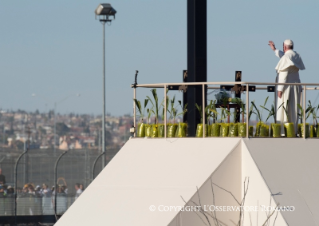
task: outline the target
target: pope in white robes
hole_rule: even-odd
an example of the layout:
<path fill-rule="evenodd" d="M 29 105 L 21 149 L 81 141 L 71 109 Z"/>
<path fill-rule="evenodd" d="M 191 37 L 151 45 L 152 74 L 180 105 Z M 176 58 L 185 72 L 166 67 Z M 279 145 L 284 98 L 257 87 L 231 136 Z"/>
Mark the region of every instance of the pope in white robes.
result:
<path fill-rule="evenodd" d="M 281 134 L 284 135 L 284 128 L 283 124 L 289 122 L 294 123 L 295 129 L 295 133 L 299 132 L 298 131 L 298 104 L 301 104 L 301 97 L 302 87 L 297 85 L 277 85 L 276 90 L 275 98 L 276 102 L 276 123 L 282 124 L 281 129 Z M 283 45 L 284 47 L 284 52 L 276 49 L 274 44 L 271 40 L 269 43 L 270 47 L 275 51 L 275 55 L 281 58 L 276 67 L 277 74 L 276 83 L 300 83 L 299 70 L 303 70 L 306 69 L 300 56 L 297 52 L 293 51 L 293 42 L 290 40 L 285 40 Z M 288 114 L 288 119 L 283 107 L 279 107 L 283 105 L 286 109 Z M 288 105 L 286 104 L 288 99 Z"/>

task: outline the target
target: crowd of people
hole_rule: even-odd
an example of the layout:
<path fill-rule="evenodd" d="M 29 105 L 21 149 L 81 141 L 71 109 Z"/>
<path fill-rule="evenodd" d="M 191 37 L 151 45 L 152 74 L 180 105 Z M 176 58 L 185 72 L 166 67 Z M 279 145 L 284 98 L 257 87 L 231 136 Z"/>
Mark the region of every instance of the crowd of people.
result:
<path fill-rule="evenodd" d="M 30 183 L 26 184 L 22 187 L 17 188 L 17 194 L 15 194 L 14 187 L 6 185 L 5 177 L 2 173 L 1 167 L 0 169 L 0 216 L 11 215 L 15 215 L 14 207 L 14 203 L 16 198 L 17 208 L 17 215 L 53 215 L 55 214 L 60 215 L 64 213 L 67 209 L 82 193 L 84 189 L 83 185 L 77 182 L 74 187 L 76 192 L 73 194 L 69 194 L 68 187 L 64 184 L 50 187 L 46 184 L 39 185 L 35 186 L 34 184 Z M 56 202 L 55 197 L 57 197 Z"/>

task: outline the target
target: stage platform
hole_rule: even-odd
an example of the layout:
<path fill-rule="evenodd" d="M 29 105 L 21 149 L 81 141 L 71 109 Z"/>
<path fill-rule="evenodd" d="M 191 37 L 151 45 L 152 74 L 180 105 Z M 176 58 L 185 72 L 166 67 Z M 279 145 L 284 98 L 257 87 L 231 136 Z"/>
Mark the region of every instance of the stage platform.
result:
<path fill-rule="evenodd" d="M 249 178 L 249 184 L 244 207 L 256 207 L 260 210 L 244 211 L 244 225 L 262 225 L 270 213 L 261 208 L 270 206 L 275 207 L 277 203 L 286 207 L 294 207 L 293 211 L 275 212 L 269 220 L 272 226 L 275 220 L 275 226 L 288 225 L 317 225 L 319 221 L 319 209 L 317 205 L 319 198 L 317 190 L 319 183 L 319 167 L 317 162 L 319 158 L 319 140 L 313 139 L 288 138 L 284 139 L 258 138 L 249 139 L 239 138 L 189 138 L 149 139 L 135 138 L 129 140 L 107 166 L 68 210 L 56 224 L 57 226 L 78 225 L 109 225 L 116 226 L 167 225 L 200 226 L 207 222 L 203 214 L 193 211 L 179 211 L 179 207 L 199 205 L 199 196 L 202 207 L 211 208 L 212 205 L 217 206 L 235 207 L 239 206 L 235 199 L 241 201 L 243 197 L 243 188 L 245 179 Z M 239 211 L 216 211 L 216 218 L 222 223 L 229 225 L 237 224 L 239 217 Z M 214 220 L 208 216 L 212 226 Z M 231 192 L 234 196 L 224 190 Z"/>

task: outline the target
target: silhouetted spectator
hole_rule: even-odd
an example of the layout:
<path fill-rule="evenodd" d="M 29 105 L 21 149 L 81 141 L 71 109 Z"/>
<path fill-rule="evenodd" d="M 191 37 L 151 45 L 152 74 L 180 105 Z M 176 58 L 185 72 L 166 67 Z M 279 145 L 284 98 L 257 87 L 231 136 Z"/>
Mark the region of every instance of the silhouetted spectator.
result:
<path fill-rule="evenodd" d="M 67 207 L 67 198 L 65 193 L 64 190 L 63 186 L 58 186 L 57 189 L 58 187 L 57 199 L 57 203 L 56 201 L 57 206 L 56 211 L 57 209 L 57 214 L 60 215 L 64 214 L 65 211 L 66 213 Z"/>
<path fill-rule="evenodd" d="M 51 197 L 52 191 L 49 189 L 47 184 L 43 184 L 42 187 L 42 209 L 43 215 L 47 215 L 54 214 L 54 212 L 51 205 Z"/>
<path fill-rule="evenodd" d="M 84 191 L 84 187 L 81 183 L 80 185 L 80 188 L 82 192 Z"/>
<path fill-rule="evenodd" d="M 1 185 L 5 185 L 6 184 L 6 180 L 4 175 L 2 174 L 2 170 L 0 167 L 0 183 Z"/>
<path fill-rule="evenodd" d="M 28 187 L 28 193 L 34 195 L 35 195 L 35 190 L 32 184 L 29 184 Z"/>
<path fill-rule="evenodd" d="M 28 199 L 26 200 L 27 206 L 29 211 L 28 211 L 30 215 L 35 215 L 37 208 L 35 196 L 35 192 L 34 187 L 32 184 L 28 184 L 28 190 L 27 195 L 26 195 Z"/>
<path fill-rule="evenodd" d="M 6 204 L 6 215 L 9 215 L 10 216 L 14 214 L 14 188 L 10 186 L 7 187 L 6 201 L 7 199 Z"/>
<path fill-rule="evenodd" d="M 14 194 L 14 188 L 10 186 L 8 186 L 7 189 L 7 194 Z"/>
<path fill-rule="evenodd" d="M 42 195 L 41 189 L 40 185 L 37 185 L 35 189 L 35 193 L 37 197 L 41 197 Z"/>
<path fill-rule="evenodd" d="M 76 183 L 75 186 L 76 193 L 75 196 L 75 200 L 81 195 L 82 191 L 80 188 L 82 186 L 78 183 Z"/>
<path fill-rule="evenodd" d="M 50 189 L 49 189 L 47 184 L 43 184 L 42 186 L 42 190 L 41 191 L 42 196 L 47 197 L 51 197 L 51 193 L 52 193 Z"/>
<path fill-rule="evenodd" d="M 0 216 L 4 216 L 5 212 L 5 200 L 6 202 L 5 197 L 4 189 L 3 185 L 0 185 Z"/>
<path fill-rule="evenodd" d="M 63 185 L 62 187 L 64 191 L 65 194 L 68 194 L 68 189 L 66 185 Z"/>

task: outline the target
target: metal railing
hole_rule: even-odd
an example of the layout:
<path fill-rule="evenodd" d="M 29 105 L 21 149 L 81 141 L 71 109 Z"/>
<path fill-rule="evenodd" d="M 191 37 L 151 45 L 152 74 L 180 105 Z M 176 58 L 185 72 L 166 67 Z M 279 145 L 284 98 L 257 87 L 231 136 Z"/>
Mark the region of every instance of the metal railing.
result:
<path fill-rule="evenodd" d="M 277 83 L 255 82 L 191 82 L 187 83 L 167 83 L 147 84 L 131 85 L 131 88 L 133 88 L 133 98 L 136 99 L 136 88 L 164 88 L 164 100 L 168 97 L 166 91 L 169 86 L 202 86 L 202 97 L 203 101 L 202 106 L 205 106 L 205 91 L 204 87 L 207 86 L 207 89 L 220 89 L 220 87 L 213 86 L 209 87 L 209 85 L 240 85 L 246 87 L 246 112 L 248 115 L 249 109 L 249 85 L 255 85 L 262 86 L 266 85 L 275 86 L 279 85 L 292 86 L 302 86 L 303 94 L 302 98 L 303 118 L 303 130 L 305 134 L 302 138 L 306 139 L 306 96 L 306 90 L 319 90 L 319 83 Z M 167 110 L 166 101 L 164 101 L 164 133 L 164 138 L 167 138 Z M 134 136 L 136 136 L 136 105 L 134 100 L 133 103 L 134 125 L 135 131 Z M 249 138 L 249 117 L 246 117 L 246 138 Z M 203 120 L 203 138 L 205 137 L 205 133 L 206 125 L 205 120 Z M 206 108 L 202 107 L 202 118 L 205 119 L 205 109 Z M 267 87 L 256 87 L 256 90 L 267 90 Z M 306 87 L 310 85 L 312 87 Z"/>

